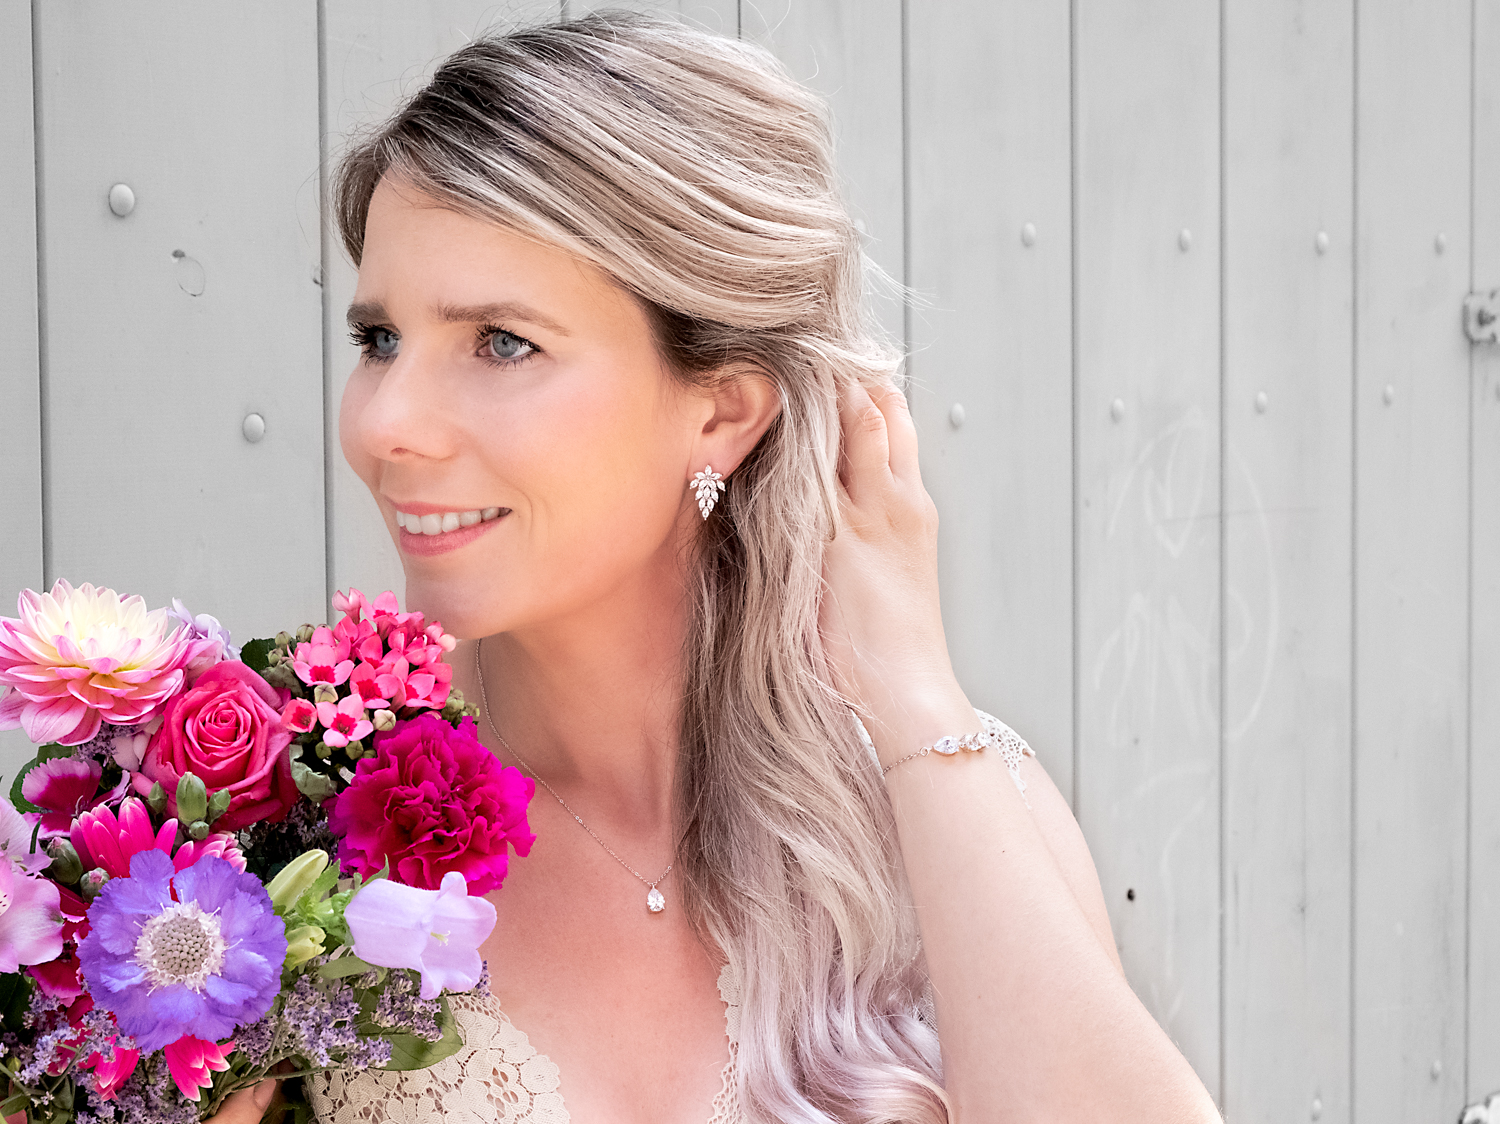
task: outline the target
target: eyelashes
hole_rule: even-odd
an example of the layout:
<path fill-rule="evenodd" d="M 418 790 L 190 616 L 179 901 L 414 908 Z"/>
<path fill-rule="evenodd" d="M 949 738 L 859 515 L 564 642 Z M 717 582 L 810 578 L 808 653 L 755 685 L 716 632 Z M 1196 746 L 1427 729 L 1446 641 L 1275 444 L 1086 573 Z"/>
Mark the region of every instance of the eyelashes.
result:
<path fill-rule="evenodd" d="M 477 357 L 493 366 L 503 369 L 513 367 L 540 353 L 541 349 L 524 337 L 495 324 L 482 324 L 476 331 L 474 343 L 479 353 Z M 388 363 L 396 356 L 396 350 L 383 351 L 381 345 L 393 345 L 400 338 L 398 334 L 384 325 L 355 322 L 350 325 L 349 340 L 359 348 L 365 362 L 376 364 Z M 512 354 L 500 354 L 502 348 L 508 350 Z"/>

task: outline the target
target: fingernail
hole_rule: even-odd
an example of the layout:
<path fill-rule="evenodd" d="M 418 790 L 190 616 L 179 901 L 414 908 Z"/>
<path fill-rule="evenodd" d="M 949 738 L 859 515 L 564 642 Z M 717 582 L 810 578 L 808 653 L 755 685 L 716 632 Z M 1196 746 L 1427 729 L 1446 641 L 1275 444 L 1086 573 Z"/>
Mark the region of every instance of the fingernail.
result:
<path fill-rule="evenodd" d="M 270 1103 L 274 1096 L 277 1084 L 275 1079 L 268 1078 L 263 1080 L 254 1087 L 252 1098 L 255 1107 L 259 1109 L 265 1109 Z"/>

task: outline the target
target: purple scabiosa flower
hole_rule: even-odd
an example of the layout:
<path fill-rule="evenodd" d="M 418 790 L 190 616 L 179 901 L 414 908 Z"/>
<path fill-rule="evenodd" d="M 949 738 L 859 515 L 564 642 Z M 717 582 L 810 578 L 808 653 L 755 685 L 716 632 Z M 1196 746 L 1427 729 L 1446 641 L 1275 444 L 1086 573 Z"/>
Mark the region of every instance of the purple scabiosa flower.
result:
<path fill-rule="evenodd" d="M 281 967 L 287 948 L 283 924 L 259 880 L 215 856 L 206 856 L 182 871 L 174 871 L 172 860 L 155 849 L 135 853 L 130 860 L 130 877 L 108 881 L 89 910 L 91 931 L 78 947 L 82 973 L 97 1004 L 113 1013 L 122 1031 L 133 1036 L 142 1052 L 152 1052 L 187 1034 L 215 1040 L 229 1037 L 238 1025 L 255 1021 L 267 1012 L 279 991 Z"/>

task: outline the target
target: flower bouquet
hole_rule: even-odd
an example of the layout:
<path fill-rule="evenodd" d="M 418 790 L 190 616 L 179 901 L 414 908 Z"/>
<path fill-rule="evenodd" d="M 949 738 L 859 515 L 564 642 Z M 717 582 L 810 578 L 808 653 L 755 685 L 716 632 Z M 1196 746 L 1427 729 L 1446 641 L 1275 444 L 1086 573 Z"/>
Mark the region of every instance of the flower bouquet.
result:
<path fill-rule="evenodd" d="M 495 925 L 495 909 L 482 895 L 502 885 L 511 851 L 526 856 L 533 840 L 525 814 L 535 784 L 485 751 L 444 657 L 456 641 L 419 613 L 403 613 L 390 592 L 370 602 L 356 590 L 334 598 L 341 621 L 235 646 L 216 620 L 175 607 L 148 612 L 141 598 L 59 580 L 49 593 L 23 592 L 17 619 L 0 617 L 0 728 L 22 727 L 39 749 L 0 806 L 0 1117 L 24 1116 L 28 1124 L 194 1122 L 212 1115 L 230 1093 L 271 1076 L 294 1077 L 332 1066 L 424 1069 L 463 1046 L 446 998 L 489 985 L 478 949 Z M 298 1119 L 311 1114 L 291 1092 Z"/>

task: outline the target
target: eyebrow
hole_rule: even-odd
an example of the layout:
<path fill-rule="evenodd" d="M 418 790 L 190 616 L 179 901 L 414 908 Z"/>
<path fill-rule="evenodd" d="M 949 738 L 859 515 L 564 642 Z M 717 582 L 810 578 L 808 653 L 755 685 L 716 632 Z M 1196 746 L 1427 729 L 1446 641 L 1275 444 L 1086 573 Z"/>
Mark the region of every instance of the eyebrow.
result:
<path fill-rule="evenodd" d="M 529 306 L 516 302 L 501 302 L 476 305 L 462 305 L 444 304 L 436 307 L 432 313 L 441 321 L 449 323 L 484 323 L 500 321 L 525 321 L 562 336 L 571 334 L 555 321 Z M 385 308 L 379 301 L 351 303 L 346 318 L 351 327 L 359 323 L 390 319 Z"/>

